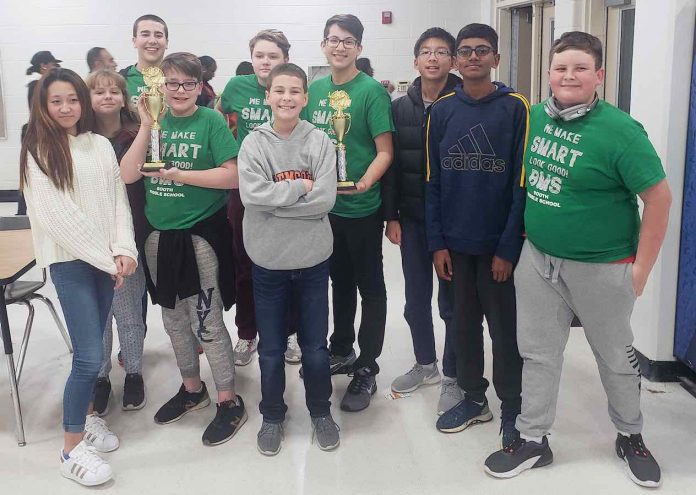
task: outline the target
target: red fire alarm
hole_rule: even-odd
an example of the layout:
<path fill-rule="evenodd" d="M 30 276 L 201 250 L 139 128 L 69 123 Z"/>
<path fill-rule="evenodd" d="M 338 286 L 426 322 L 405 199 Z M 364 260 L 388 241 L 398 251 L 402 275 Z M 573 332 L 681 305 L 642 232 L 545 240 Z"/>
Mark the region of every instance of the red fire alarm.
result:
<path fill-rule="evenodd" d="M 392 22 L 392 12 L 390 11 L 383 11 L 382 14 L 382 24 L 391 24 Z"/>

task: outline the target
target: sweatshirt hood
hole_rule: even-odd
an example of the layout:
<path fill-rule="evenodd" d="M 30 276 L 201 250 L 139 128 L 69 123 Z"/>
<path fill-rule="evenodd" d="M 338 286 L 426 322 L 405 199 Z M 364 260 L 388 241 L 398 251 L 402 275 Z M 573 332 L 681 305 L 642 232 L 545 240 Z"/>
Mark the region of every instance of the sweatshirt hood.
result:
<path fill-rule="evenodd" d="M 272 138 L 280 140 L 299 141 L 305 140 L 308 136 L 315 128 L 315 126 L 309 122 L 304 120 L 299 120 L 297 125 L 293 130 L 288 138 L 282 138 L 273 128 L 271 122 L 267 122 L 256 128 L 253 132 L 259 132 L 267 139 Z"/>
<path fill-rule="evenodd" d="M 493 83 L 497 89 L 488 95 L 478 100 L 470 97 L 469 95 L 464 92 L 462 85 L 456 86 L 454 90 L 457 97 L 461 100 L 468 104 L 475 105 L 486 103 L 503 96 L 514 92 L 514 89 L 507 86 L 501 82 L 495 81 Z"/>

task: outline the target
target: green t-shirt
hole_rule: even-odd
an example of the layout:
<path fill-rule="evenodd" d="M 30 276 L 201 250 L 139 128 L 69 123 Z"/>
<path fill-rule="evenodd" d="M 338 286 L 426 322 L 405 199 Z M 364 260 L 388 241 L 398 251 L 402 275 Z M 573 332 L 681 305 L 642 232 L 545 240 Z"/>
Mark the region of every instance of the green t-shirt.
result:
<path fill-rule="evenodd" d="M 525 225 L 528 239 L 541 251 L 553 256 L 585 262 L 612 262 L 636 255 L 640 225 L 636 195 L 663 180 L 666 176 L 661 163 L 641 124 L 622 111 L 602 100 L 587 116 L 567 122 L 551 119 L 545 112 L 543 103 L 532 106 L 530 117 L 530 130 L 524 160 L 526 170 L 527 190 Z"/>
<path fill-rule="evenodd" d="M 377 153 L 374 139 L 381 134 L 395 131 L 392 118 L 390 98 L 385 88 L 378 82 L 361 71 L 353 80 L 341 85 L 334 85 L 330 76 L 315 81 L 309 88 L 309 102 L 302 114 L 302 118 L 310 122 L 328 134 L 335 144 L 337 140 L 331 122 L 333 111 L 329 105 L 328 97 L 331 92 L 338 90 L 346 90 L 351 100 L 351 105 L 344 111 L 351 116 L 350 128 L 343 141 L 346 147 L 347 179 L 357 183 L 374 159 Z M 376 182 L 367 192 L 351 195 L 338 195 L 332 213 L 343 217 L 358 218 L 370 215 L 377 211 L 381 204 L 380 183 Z"/>
<path fill-rule="evenodd" d="M 255 74 L 236 76 L 230 79 L 221 96 L 221 107 L 224 114 L 237 113 L 237 141 L 239 145 L 250 132 L 264 123 L 271 121 L 271 109 L 267 102 L 265 94 L 266 88 L 260 86 Z"/>
<path fill-rule="evenodd" d="M 225 122 L 224 118 L 214 110 L 199 106 L 195 113 L 186 117 L 174 117 L 169 110 L 161 121 L 162 130 L 161 143 L 163 160 L 182 170 L 206 170 L 216 168 L 224 162 L 236 157 L 238 153 L 238 146 Z M 145 178 L 146 198 L 145 214 L 148 220 L 157 230 L 185 229 L 212 215 L 226 204 L 228 191 L 224 189 L 213 189 L 183 184 L 168 180 L 152 177 Z"/>
<path fill-rule="evenodd" d="M 135 64 L 129 67 L 126 78 L 127 89 L 133 108 L 137 108 L 138 99 L 141 94 L 148 90 L 144 82 L 143 75 L 137 68 Z"/>

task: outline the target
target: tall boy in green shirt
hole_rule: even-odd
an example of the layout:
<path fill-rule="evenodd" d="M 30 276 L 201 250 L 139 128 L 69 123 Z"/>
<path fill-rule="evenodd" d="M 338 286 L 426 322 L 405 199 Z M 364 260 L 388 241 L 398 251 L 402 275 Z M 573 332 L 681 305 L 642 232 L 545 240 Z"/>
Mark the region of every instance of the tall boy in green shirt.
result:
<path fill-rule="evenodd" d="M 355 182 L 356 190 L 339 192 L 334 209 L 329 216 L 334 236 L 334 250 L 330 260 L 330 269 L 333 292 L 334 333 L 331 337 L 331 366 L 332 374 L 353 372 L 353 376 L 340 407 L 347 411 L 361 411 L 369 406 L 371 396 L 376 390 L 377 359 L 382 352 L 387 310 L 382 258 L 382 238 L 383 220 L 381 212 L 380 180 L 393 159 L 391 101 L 385 89 L 378 82 L 358 70 L 355 63 L 362 50 L 363 25 L 357 17 L 346 14 L 332 16 L 326 23 L 321 47 L 331 68 L 331 75 L 316 81 L 309 87 L 309 101 L 303 116 L 335 140 L 336 136 L 332 123 L 332 115 L 336 109 L 331 107 L 330 95 L 343 90 L 351 101 L 344 113 L 350 114 L 351 126 L 343 141 L 346 147 L 347 180 Z M 354 322 L 357 302 L 356 288 L 360 293 L 363 305 L 358 338 L 361 354 L 357 359 L 353 347 L 355 336 Z"/>

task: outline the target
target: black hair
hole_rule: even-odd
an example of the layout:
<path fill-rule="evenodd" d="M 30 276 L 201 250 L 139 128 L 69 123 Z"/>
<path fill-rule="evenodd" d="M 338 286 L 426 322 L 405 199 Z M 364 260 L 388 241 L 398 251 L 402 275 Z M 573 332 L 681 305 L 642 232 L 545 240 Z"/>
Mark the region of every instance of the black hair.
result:
<path fill-rule="evenodd" d="M 94 70 L 96 61 L 101 58 L 101 51 L 105 49 L 102 47 L 92 47 L 87 53 L 86 60 L 90 71 Z"/>
<path fill-rule="evenodd" d="M 440 27 L 433 27 L 428 29 L 420 35 L 414 46 L 414 56 L 418 57 L 422 45 L 427 39 L 436 38 L 442 40 L 447 44 L 451 54 L 454 54 L 456 49 L 455 40 L 451 33 Z"/>
<path fill-rule="evenodd" d="M 328 37 L 328 35 L 330 28 L 334 24 L 347 31 L 356 38 L 359 44 L 361 44 L 364 31 L 364 27 L 360 20 L 355 16 L 351 14 L 339 14 L 333 16 L 326 21 L 324 32 L 324 38 Z"/>
<path fill-rule="evenodd" d="M 489 42 L 495 53 L 498 53 L 498 33 L 490 26 L 485 24 L 475 23 L 464 26 L 458 33 L 455 46 L 458 48 L 462 40 L 472 38 L 482 38 Z"/>

